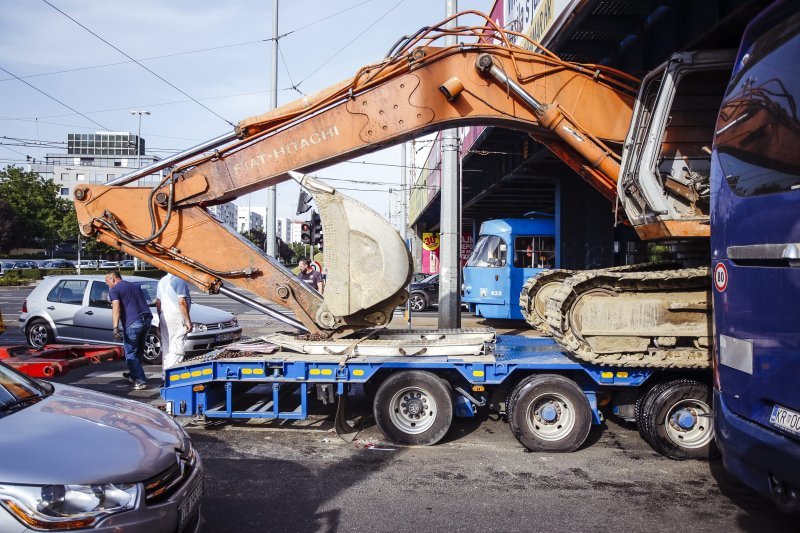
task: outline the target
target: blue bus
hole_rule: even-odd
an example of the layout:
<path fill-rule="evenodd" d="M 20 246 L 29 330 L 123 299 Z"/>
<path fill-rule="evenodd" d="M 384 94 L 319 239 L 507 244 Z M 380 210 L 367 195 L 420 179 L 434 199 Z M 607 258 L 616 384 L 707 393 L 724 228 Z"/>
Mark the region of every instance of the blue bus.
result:
<path fill-rule="evenodd" d="M 462 301 L 469 304 L 470 310 L 480 317 L 495 319 L 524 319 L 520 311 L 519 300 L 523 285 L 530 278 L 543 270 L 557 267 L 555 224 L 554 217 L 546 215 L 538 215 L 534 218 L 518 219 L 497 219 L 482 223 L 478 240 L 464 270 Z"/>
<path fill-rule="evenodd" d="M 797 112 L 800 99 L 800 1 L 775 3 L 750 24 L 744 35 L 731 80 L 719 113 L 712 155 L 712 259 L 715 325 L 716 329 L 714 412 L 715 431 L 726 468 L 742 481 L 771 498 L 784 510 L 800 510 L 800 119 Z"/>

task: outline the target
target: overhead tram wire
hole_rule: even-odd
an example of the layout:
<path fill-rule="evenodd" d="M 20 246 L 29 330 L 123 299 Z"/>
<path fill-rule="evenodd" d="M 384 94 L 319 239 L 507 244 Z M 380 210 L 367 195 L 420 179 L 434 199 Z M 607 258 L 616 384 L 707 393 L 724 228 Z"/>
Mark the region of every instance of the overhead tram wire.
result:
<path fill-rule="evenodd" d="M 149 61 L 218 50 L 223 49 L 262 43 L 272 41 L 272 38 L 259 39 L 205 48 L 190 50 L 155 56 L 140 59 L 139 61 Z M 21 76 L 23 79 L 61 74 L 102 68 L 127 64 L 135 62 L 130 60 L 98 65 L 93 65 L 62 70 Z M 359 3 L 289 31 L 279 36 L 279 39 L 317 24 L 371 2 L 375 0 L 366 0 Z M 15 78 L 8 78 L 0 79 L 0 82 L 15 80 Z M 292 87 L 286 87 L 279 90 L 292 90 Z"/>
<path fill-rule="evenodd" d="M 143 58 L 139 61 L 148 61 L 211 51 L 222 49 L 261 43 L 270 41 L 272 39 L 259 39 L 257 40 L 199 49 Z M 119 61 L 117 62 L 87 66 L 42 73 L 20 76 L 25 79 L 83 71 L 130 64 L 135 61 Z M 15 78 L 3 78 L 0 82 L 13 80 Z"/>
<path fill-rule="evenodd" d="M 20 78 L 6 69 L 0 66 L 0 70 L 15 78 L 26 85 L 32 88 L 38 92 L 63 106 L 103 129 L 106 131 L 111 131 L 110 129 L 84 114 L 78 111 L 65 103 L 33 85 L 29 82 Z"/>
<path fill-rule="evenodd" d="M 278 44 L 278 50 L 286 72 L 288 77 L 291 84 L 290 90 L 294 90 L 303 96 L 306 94 L 300 90 L 293 80 L 283 53 L 282 48 Z"/>
<path fill-rule="evenodd" d="M 110 108 L 88 111 L 85 113 L 102 113 L 126 110 L 133 108 L 140 108 L 166 106 L 192 102 L 192 100 L 176 100 L 174 101 L 156 103 L 132 105 L 114 108 Z M 249 91 L 251 92 L 237 93 L 217 96 L 213 96 L 197 99 L 200 100 L 211 100 L 229 98 L 234 98 L 244 96 L 252 96 L 266 93 L 269 91 Z M 56 115 L 51 115 L 36 117 L 24 117 L 29 119 L 56 118 L 70 116 L 73 114 L 60 114 Z M 4 117 L 0 117 L 0 120 L 16 120 Z M 282 90 L 291 90 L 291 88 L 281 89 Z"/>
<path fill-rule="evenodd" d="M 298 83 L 295 85 L 298 87 L 306 81 L 312 76 L 336 57 L 344 50 L 373 27 L 395 9 L 405 2 L 405 0 L 399 0 L 396 4 L 363 30 L 336 52 L 316 68 Z"/>
<path fill-rule="evenodd" d="M 46 4 L 63 15 L 88 32 L 147 71 L 151 74 L 176 90 L 231 126 L 234 127 L 234 123 L 230 121 L 193 97 L 149 68 L 139 61 L 134 58 L 93 31 L 54 5 L 47 0 L 41 0 Z"/>

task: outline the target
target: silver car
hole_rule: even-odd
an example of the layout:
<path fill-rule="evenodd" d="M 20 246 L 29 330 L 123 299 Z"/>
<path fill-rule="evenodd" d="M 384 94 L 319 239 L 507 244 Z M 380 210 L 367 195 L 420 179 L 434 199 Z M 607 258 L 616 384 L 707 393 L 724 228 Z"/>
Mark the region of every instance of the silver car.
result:
<path fill-rule="evenodd" d="M 145 404 L 100 393 L 30 378 L 0 363 L 0 449 L 7 451 L 0 461 L 0 531 L 9 533 L 76 529 L 94 532 L 196 532 L 201 526 L 200 502 L 203 492 L 203 465 L 186 432 L 166 414 Z"/>
<path fill-rule="evenodd" d="M 111 305 L 108 299 L 108 288 L 103 275 L 63 275 L 47 277 L 32 291 L 23 304 L 19 320 L 29 345 L 37 348 L 49 343 L 85 343 L 122 344 L 113 337 Z M 194 327 L 187 337 L 185 343 L 186 355 L 191 357 L 240 339 L 242 331 L 235 316 L 230 313 L 211 307 L 193 303 L 190 312 Z M 139 285 L 144 292 L 154 315 L 151 331 L 147 334 L 144 362 L 150 364 L 161 364 L 161 341 L 158 318 L 154 305 L 158 280 L 125 275 L 125 280 Z"/>

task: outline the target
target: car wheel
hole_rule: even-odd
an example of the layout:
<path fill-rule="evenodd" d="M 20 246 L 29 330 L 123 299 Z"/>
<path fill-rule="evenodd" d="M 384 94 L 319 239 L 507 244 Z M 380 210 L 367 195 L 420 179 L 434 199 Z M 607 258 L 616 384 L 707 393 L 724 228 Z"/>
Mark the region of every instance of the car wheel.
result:
<path fill-rule="evenodd" d="M 410 295 L 409 299 L 409 303 L 411 310 L 416 312 L 425 310 L 428 306 L 428 302 L 426 297 L 423 293 L 415 292 Z"/>
<path fill-rule="evenodd" d="M 44 319 L 37 319 L 32 321 L 27 328 L 26 338 L 29 345 L 34 348 L 41 348 L 47 344 L 53 343 L 54 337 L 51 327 Z"/>
<path fill-rule="evenodd" d="M 145 347 L 143 355 L 144 363 L 147 364 L 161 364 L 162 360 L 162 349 L 160 332 L 158 328 L 152 327 L 151 328 L 146 337 L 145 342 Z"/>

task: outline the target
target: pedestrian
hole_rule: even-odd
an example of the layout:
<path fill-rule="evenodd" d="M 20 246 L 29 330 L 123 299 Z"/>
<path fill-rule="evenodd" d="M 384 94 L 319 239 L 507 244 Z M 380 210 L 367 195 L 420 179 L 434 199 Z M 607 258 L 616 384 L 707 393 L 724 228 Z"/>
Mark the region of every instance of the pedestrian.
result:
<path fill-rule="evenodd" d="M 299 266 L 300 270 L 298 274 L 298 278 L 305 282 L 312 288 L 316 290 L 321 294 L 324 292 L 324 282 L 320 273 L 312 268 L 311 267 L 311 261 L 307 258 L 302 258 L 299 262 Z"/>
<path fill-rule="evenodd" d="M 172 274 L 167 274 L 158 283 L 155 303 L 159 314 L 159 325 L 162 343 L 162 359 L 163 371 L 182 362 L 185 354 L 184 345 L 187 334 L 192 331 L 192 323 L 190 318 L 191 298 L 188 283 L 184 280 Z"/>
<path fill-rule="evenodd" d="M 112 314 L 113 334 L 115 339 L 123 341 L 125 357 L 129 372 L 123 372 L 123 377 L 132 383 L 134 391 L 146 388 L 146 377 L 141 360 L 145 347 L 146 337 L 150 329 L 153 317 L 141 288 L 137 285 L 123 280 L 119 272 L 110 272 L 104 277 L 109 287 L 109 297 L 112 303 Z M 121 333 L 119 327 L 120 321 L 123 327 Z"/>

